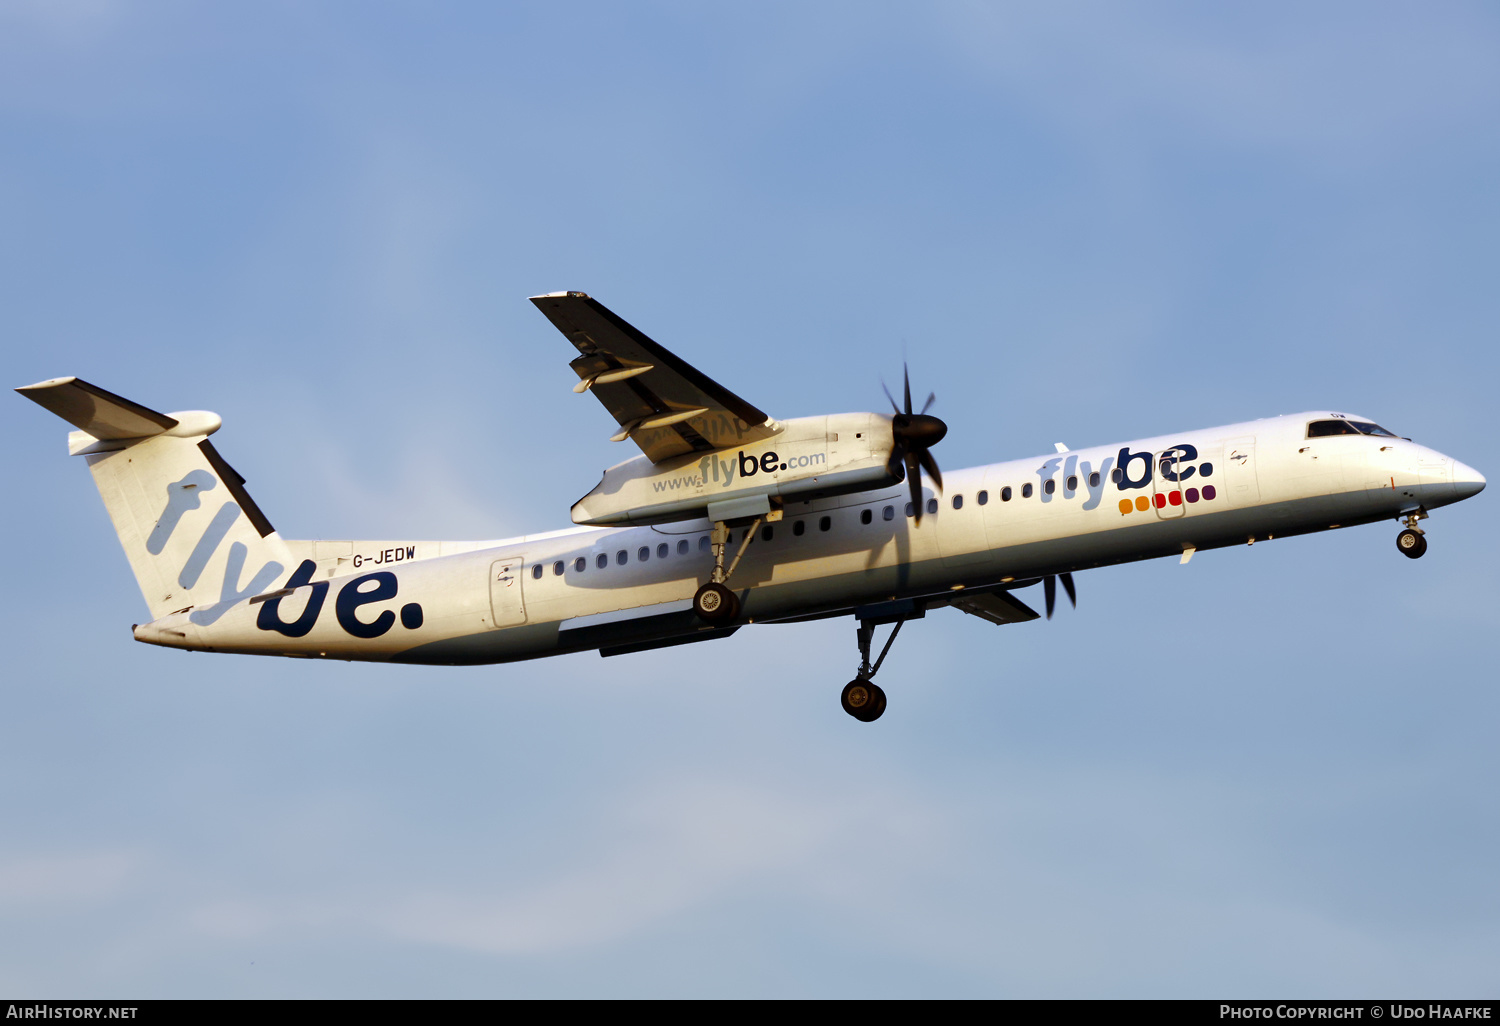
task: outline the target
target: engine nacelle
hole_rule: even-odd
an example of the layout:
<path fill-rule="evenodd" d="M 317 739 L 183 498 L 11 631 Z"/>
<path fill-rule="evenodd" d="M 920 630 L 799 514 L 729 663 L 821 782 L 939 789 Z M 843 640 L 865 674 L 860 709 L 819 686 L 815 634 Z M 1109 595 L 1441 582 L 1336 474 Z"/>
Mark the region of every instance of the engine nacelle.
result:
<path fill-rule="evenodd" d="M 789 500 L 803 501 L 888 486 L 903 478 L 891 475 L 888 465 L 893 443 L 890 416 L 864 413 L 791 419 L 777 423 L 777 433 L 739 448 L 683 455 L 654 465 L 643 455 L 606 470 L 600 483 L 572 507 L 572 521 L 582 525 L 648 524 L 700 518 L 727 519 L 755 515 Z"/>

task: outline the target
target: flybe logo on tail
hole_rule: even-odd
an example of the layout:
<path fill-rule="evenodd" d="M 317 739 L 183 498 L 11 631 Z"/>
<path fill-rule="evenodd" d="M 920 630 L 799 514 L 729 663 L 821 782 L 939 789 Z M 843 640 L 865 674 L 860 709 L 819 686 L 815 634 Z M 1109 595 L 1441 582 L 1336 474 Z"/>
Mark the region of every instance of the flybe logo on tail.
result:
<path fill-rule="evenodd" d="M 257 615 L 257 628 L 295 638 L 307 636 L 320 616 L 330 585 L 328 581 L 311 582 L 317 564 L 305 559 L 280 590 L 265 598 Z M 334 604 L 337 623 L 346 633 L 359 638 L 379 638 L 394 626 L 398 614 L 388 609 L 367 622 L 357 614 L 363 606 L 395 598 L 399 586 L 395 574 L 384 570 L 356 578 L 341 586 Z M 189 620 L 200 626 L 211 626 L 239 601 L 265 595 L 286 568 L 276 560 L 267 560 L 243 589 L 239 587 L 250 549 L 238 540 L 230 544 L 218 602 L 191 610 Z M 167 502 L 145 545 L 153 556 L 161 555 L 186 514 L 203 506 L 202 495 L 218 488 L 219 480 L 206 470 L 196 469 L 166 486 Z M 197 585 L 208 564 L 244 511 L 232 499 L 219 506 L 181 568 L 176 582 L 189 591 Z M 293 621 L 283 620 L 279 611 L 282 598 L 311 583 L 311 589 L 306 606 Z M 416 630 L 424 622 L 421 605 L 409 602 L 400 608 L 400 621 L 404 628 Z"/>
<path fill-rule="evenodd" d="M 219 602 L 193 609 L 188 618 L 197 625 L 206 626 L 216 622 L 230 607 L 246 598 L 262 593 L 273 584 L 285 569 L 278 561 L 267 560 L 242 590 L 239 585 L 249 553 L 248 547 L 240 542 L 233 542 L 227 555 Z M 219 481 L 208 471 L 196 468 L 179 480 L 168 484 L 166 505 L 146 541 L 147 551 L 153 555 L 161 555 L 186 513 L 201 507 L 203 494 L 217 488 Z M 178 574 L 177 583 L 184 589 L 191 590 L 196 587 L 208 563 L 242 513 L 241 507 L 231 499 L 220 506 L 198 540 Z"/>

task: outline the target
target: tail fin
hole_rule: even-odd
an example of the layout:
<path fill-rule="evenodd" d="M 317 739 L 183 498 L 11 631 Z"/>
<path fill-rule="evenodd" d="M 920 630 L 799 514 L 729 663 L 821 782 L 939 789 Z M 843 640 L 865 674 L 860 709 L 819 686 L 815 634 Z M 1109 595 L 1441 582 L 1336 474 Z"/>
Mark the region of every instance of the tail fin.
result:
<path fill-rule="evenodd" d="M 201 410 L 164 415 L 73 377 L 53 379 L 16 390 L 81 429 L 69 434 L 69 453 L 84 456 L 154 619 L 192 606 L 191 620 L 202 625 L 213 623 L 233 603 L 271 589 L 292 563 L 287 547 L 244 489 L 244 480 L 223 460 L 207 438 L 222 424 L 218 415 Z"/>

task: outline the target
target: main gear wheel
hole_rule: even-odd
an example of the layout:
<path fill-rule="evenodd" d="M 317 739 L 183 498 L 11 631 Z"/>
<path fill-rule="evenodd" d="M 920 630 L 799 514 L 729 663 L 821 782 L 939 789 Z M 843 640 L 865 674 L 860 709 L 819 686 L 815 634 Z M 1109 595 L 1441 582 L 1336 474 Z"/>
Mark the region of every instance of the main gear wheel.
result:
<path fill-rule="evenodd" d="M 735 619 L 739 612 L 740 604 L 737 595 L 725 585 L 715 582 L 710 582 L 699 588 L 693 599 L 693 609 L 696 615 L 706 623 L 718 625 L 727 623 Z"/>
<path fill-rule="evenodd" d="M 879 718 L 885 710 L 887 702 L 885 692 L 877 685 L 865 678 L 857 678 L 845 686 L 841 695 L 841 704 L 846 713 L 863 722 L 871 722 Z"/>

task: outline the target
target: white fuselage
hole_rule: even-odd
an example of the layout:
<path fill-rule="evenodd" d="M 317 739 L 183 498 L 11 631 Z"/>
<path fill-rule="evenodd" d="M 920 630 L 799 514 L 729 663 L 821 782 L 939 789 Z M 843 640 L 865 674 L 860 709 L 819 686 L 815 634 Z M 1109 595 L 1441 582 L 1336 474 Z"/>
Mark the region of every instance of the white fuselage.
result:
<path fill-rule="evenodd" d="M 945 472 L 943 493 L 925 492 L 924 503 L 937 505 L 919 523 L 907 513 L 907 485 L 824 499 L 786 502 L 781 520 L 763 525 L 728 583 L 742 600 L 741 620 L 750 623 L 844 614 L 903 600 L 939 606 L 964 589 L 1020 586 L 1046 575 L 1382 520 L 1458 501 L 1483 489 L 1483 476 L 1449 457 L 1404 439 L 1364 435 L 1306 438 L 1308 422 L 1331 415 L 1311 412 Z M 621 528 L 578 528 L 483 544 L 284 542 L 301 567 L 280 591 L 241 600 L 204 625 L 187 609 L 135 628 L 138 640 L 174 647 L 229 652 L 442 664 L 493 663 L 592 649 L 609 653 L 724 636 L 734 628 L 708 628 L 690 612 L 690 599 L 713 567 L 707 520 Z M 734 531 L 731 552 L 739 548 L 745 526 Z"/>

